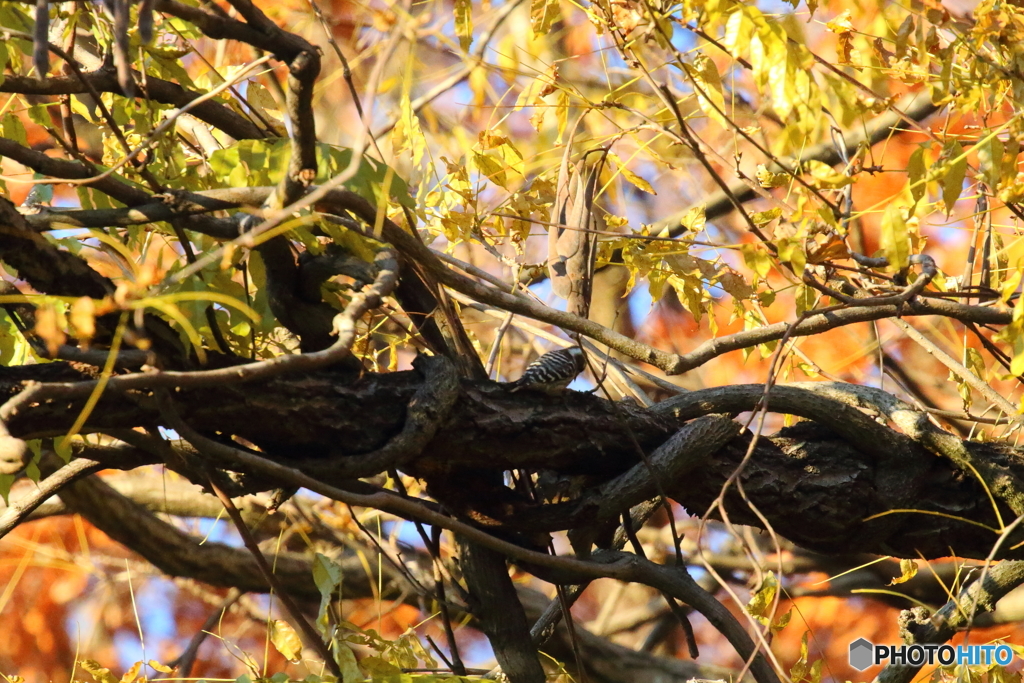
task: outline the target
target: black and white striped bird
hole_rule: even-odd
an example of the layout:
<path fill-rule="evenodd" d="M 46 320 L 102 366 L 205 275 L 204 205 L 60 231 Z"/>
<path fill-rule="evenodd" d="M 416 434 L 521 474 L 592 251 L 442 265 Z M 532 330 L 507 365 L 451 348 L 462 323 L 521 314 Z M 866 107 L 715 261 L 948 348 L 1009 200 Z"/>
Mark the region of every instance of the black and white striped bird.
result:
<path fill-rule="evenodd" d="M 530 364 L 519 379 L 510 383 L 512 393 L 524 389 L 536 390 L 551 394 L 557 394 L 564 390 L 586 366 L 585 355 L 581 348 L 575 346 L 554 351 L 545 354 Z"/>

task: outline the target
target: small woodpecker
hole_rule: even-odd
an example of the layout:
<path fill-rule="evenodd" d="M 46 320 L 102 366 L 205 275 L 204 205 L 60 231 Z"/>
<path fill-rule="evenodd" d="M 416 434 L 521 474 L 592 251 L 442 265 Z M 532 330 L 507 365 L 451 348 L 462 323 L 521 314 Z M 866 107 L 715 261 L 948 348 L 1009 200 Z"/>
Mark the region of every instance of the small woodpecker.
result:
<path fill-rule="evenodd" d="M 583 350 L 577 346 L 553 351 L 545 354 L 530 364 L 519 379 L 510 383 L 512 393 L 524 389 L 538 390 L 550 394 L 557 394 L 564 390 L 586 366 L 585 356 Z"/>

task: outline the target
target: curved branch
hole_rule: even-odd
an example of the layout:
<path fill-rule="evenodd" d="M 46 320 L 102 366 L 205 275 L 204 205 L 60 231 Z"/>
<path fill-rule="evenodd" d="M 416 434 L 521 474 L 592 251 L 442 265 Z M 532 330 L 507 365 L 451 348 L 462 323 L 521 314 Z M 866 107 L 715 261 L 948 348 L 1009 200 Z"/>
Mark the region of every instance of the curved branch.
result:
<path fill-rule="evenodd" d="M 80 179 L 93 178 L 97 172 L 90 164 L 51 157 L 43 153 L 25 147 L 10 139 L 0 137 L 0 156 L 9 158 L 41 174 L 55 178 Z M 150 194 L 120 179 L 110 176 L 91 183 L 90 187 L 100 191 L 120 202 L 129 206 L 148 203 L 150 199 Z"/>
<path fill-rule="evenodd" d="M 46 96 L 91 94 L 86 82 L 97 92 L 106 92 L 126 96 L 118 81 L 116 71 L 105 67 L 89 72 L 83 72 L 81 78 L 74 76 L 54 76 L 41 79 L 18 75 L 7 75 L 0 85 L 0 92 L 40 96 Z M 260 139 L 268 137 L 247 118 L 225 106 L 213 101 L 204 101 L 188 111 L 193 116 L 224 132 L 236 140 L 247 139 Z M 154 77 L 148 74 L 144 78 L 146 99 L 182 108 L 203 94 L 188 90 L 175 83 Z M 142 76 L 136 73 L 136 82 L 143 82 Z"/>
<path fill-rule="evenodd" d="M 40 482 L 34 491 L 24 497 L 12 502 L 0 516 L 0 538 L 4 537 L 49 498 L 60 492 L 66 487 L 104 468 L 101 463 L 84 458 L 78 458 L 63 466 Z"/>
<path fill-rule="evenodd" d="M 419 356 L 413 364 L 424 373 L 424 381 L 408 403 L 405 422 L 401 431 L 377 451 L 340 461 L 334 460 L 325 465 L 317 461 L 296 462 L 298 468 L 314 475 L 319 471 L 334 477 L 360 478 L 403 466 L 422 452 L 423 448 L 433 439 L 441 425 L 447 421 L 459 396 L 459 385 L 458 376 L 452 363 L 442 356 L 435 357 Z"/>

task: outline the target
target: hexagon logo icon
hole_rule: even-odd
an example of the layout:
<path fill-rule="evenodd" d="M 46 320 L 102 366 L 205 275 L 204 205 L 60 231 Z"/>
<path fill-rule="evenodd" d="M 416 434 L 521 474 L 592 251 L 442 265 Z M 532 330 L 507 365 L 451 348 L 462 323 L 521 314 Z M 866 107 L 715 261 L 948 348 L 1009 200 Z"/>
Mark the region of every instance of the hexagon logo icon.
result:
<path fill-rule="evenodd" d="M 860 638 L 850 644 L 849 649 L 849 662 L 851 666 L 859 671 L 863 671 L 873 665 L 873 644 L 864 638 Z"/>

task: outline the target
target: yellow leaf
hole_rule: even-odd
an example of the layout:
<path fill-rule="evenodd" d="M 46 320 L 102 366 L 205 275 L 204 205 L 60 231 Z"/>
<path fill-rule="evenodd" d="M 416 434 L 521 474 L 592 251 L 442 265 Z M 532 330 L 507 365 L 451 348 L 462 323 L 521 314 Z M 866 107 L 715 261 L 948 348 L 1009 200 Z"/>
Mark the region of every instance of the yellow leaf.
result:
<path fill-rule="evenodd" d="M 800 315 L 809 310 L 813 309 L 815 303 L 817 298 L 817 293 L 814 289 L 800 283 L 797 288 L 795 299 L 796 314 Z"/>
<path fill-rule="evenodd" d="M 488 80 L 489 74 L 487 70 L 483 68 L 474 68 L 470 74 L 468 80 L 468 84 L 473 95 L 472 106 L 477 107 L 483 106 L 487 96 L 487 90 L 489 86 Z"/>
<path fill-rule="evenodd" d="M 294 662 L 298 661 L 301 657 L 302 645 L 300 638 L 290 624 L 282 620 L 274 620 L 270 622 L 270 637 L 272 643 L 278 651 L 288 660 Z"/>
<path fill-rule="evenodd" d="M 762 228 L 776 218 L 780 217 L 782 212 L 780 208 L 775 208 L 760 212 L 756 212 L 750 215 L 751 220 L 757 227 Z"/>
<path fill-rule="evenodd" d="M 809 667 L 807 659 L 808 653 L 807 640 L 808 642 L 808 632 L 805 632 L 802 638 L 800 654 L 790 671 L 789 676 L 790 680 L 797 683 L 803 679 Z"/>
<path fill-rule="evenodd" d="M 900 562 L 901 576 L 893 578 L 893 579 L 888 585 L 896 585 L 904 583 L 915 577 L 918 571 L 918 567 L 915 561 L 910 559 L 901 559 Z"/>
<path fill-rule="evenodd" d="M 284 116 L 281 112 L 276 101 L 266 88 L 255 82 L 249 82 L 246 91 L 246 101 L 257 113 L 260 119 L 268 122 L 278 135 L 287 137 L 287 130 L 284 123 Z"/>
<path fill-rule="evenodd" d="M 482 130 L 478 136 L 479 149 L 486 150 L 494 149 L 508 143 L 509 141 L 507 137 L 491 130 Z"/>
<path fill-rule="evenodd" d="M 1002 141 L 995 135 L 991 135 L 975 147 L 979 160 L 984 179 L 993 188 L 998 188 L 1001 182 L 1003 174 L 1003 160 L 1004 146 Z"/>
<path fill-rule="evenodd" d="M 174 669 L 159 662 L 152 659 L 148 661 L 148 665 L 155 670 L 162 673 L 171 673 Z"/>
<path fill-rule="evenodd" d="M 455 22 L 455 29 L 462 49 L 468 51 L 473 39 L 472 12 L 472 4 L 471 0 L 455 0 L 454 6 Z"/>
<path fill-rule="evenodd" d="M 826 23 L 827 30 L 833 33 L 842 34 L 851 32 L 855 29 L 850 21 L 850 10 L 845 10 L 834 18 L 834 19 Z"/>
<path fill-rule="evenodd" d="M 133 683 L 137 678 L 140 670 L 144 662 L 139 661 L 134 663 L 130 669 L 124 673 L 120 680 L 123 683 Z"/>
<path fill-rule="evenodd" d="M 113 676 L 109 669 L 100 666 L 97 661 L 86 659 L 79 662 L 82 668 L 89 672 L 97 683 L 118 683 L 118 679 Z"/>
<path fill-rule="evenodd" d="M 484 154 L 475 151 L 473 155 L 474 164 L 482 174 L 483 174 L 491 181 L 503 188 L 507 189 L 507 181 L 504 166 L 497 160 Z"/>
<path fill-rule="evenodd" d="M 567 125 L 568 117 L 568 113 L 570 102 L 568 94 L 564 91 L 559 91 L 557 104 L 555 106 L 557 121 L 558 136 L 557 134 L 556 144 L 562 144 L 565 130 Z"/>
<path fill-rule="evenodd" d="M 827 164 L 817 160 L 810 160 L 803 164 L 805 170 L 810 173 L 814 181 L 814 186 L 825 189 L 836 189 L 844 187 L 854 182 L 850 177 L 837 171 Z"/>
<path fill-rule="evenodd" d="M 692 79 L 700 108 L 706 115 L 724 127 L 729 127 L 724 115 L 725 107 L 720 76 L 714 62 L 703 54 L 699 54 L 695 59 L 693 65 L 685 65 L 688 74 Z"/>
<path fill-rule="evenodd" d="M 740 57 L 747 49 L 754 27 L 743 8 L 732 13 L 728 19 L 722 44 L 734 57 Z"/>
<path fill-rule="evenodd" d="M 768 189 L 786 186 L 790 181 L 790 175 L 783 173 L 776 173 L 769 171 L 767 167 L 762 164 L 758 164 L 756 172 L 756 178 L 761 186 Z"/>
<path fill-rule="evenodd" d="M 705 208 L 706 208 L 705 202 L 690 208 L 680 221 L 681 226 L 692 232 L 697 233 L 704 229 L 706 222 Z"/>
<path fill-rule="evenodd" d="M 645 180 L 628 169 L 617 155 L 609 152 L 608 157 L 618 166 L 618 170 L 626 180 L 639 189 L 653 195 L 657 194 L 651 185 Z"/>
<path fill-rule="evenodd" d="M 81 297 L 73 303 L 70 309 L 70 322 L 75 331 L 76 337 L 80 340 L 87 343 L 95 334 L 95 303 L 90 297 Z"/>
<path fill-rule="evenodd" d="M 772 108 L 783 118 L 788 117 L 793 108 L 793 101 L 790 95 L 795 79 L 791 77 L 792 72 L 789 67 L 789 62 L 785 43 L 780 43 L 781 50 L 773 55 L 775 60 L 768 69 L 767 77 L 772 96 Z"/>
<path fill-rule="evenodd" d="M 67 338 L 63 328 L 63 311 L 59 311 L 55 304 L 47 304 L 37 308 L 34 331 L 44 342 L 50 355 L 55 357 L 60 347 L 65 343 Z"/>
<path fill-rule="evenodd" d="M 778 591 L 778 582 L 773 572 L 768 572 L 764 577 L 762 584 L 760 587 L 752 596 L 746 607 L 747 612 L 761 623 L 766 625 Z"/>
<path fill-rule="evenodd" d="M 557 18 L 560 12 L 560 5 L 558 0 L 532 0 L 531 4 L 530 15 L 531 25 L 534 39 L 538 36 L 545 35 L 549 33 L 551 25 Z"/>

